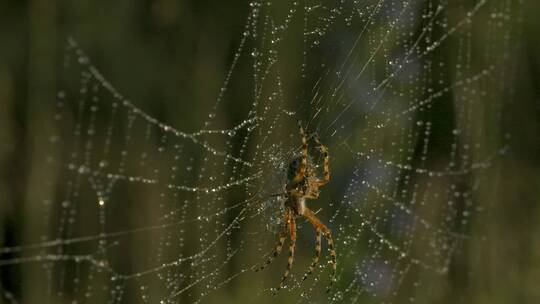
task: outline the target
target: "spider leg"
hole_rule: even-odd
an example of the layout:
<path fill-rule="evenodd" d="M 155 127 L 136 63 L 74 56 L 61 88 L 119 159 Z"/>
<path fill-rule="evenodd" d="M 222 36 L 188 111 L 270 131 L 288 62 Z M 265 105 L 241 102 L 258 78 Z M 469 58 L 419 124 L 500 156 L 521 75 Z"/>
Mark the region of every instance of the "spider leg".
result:
<path fill-rule="evenodd" d="M 307 164 L 308 150 L 308 145 L 306 135 L 300 121 L 298 121 L 298 126 L 302 144 L 300 162 L 298 166 L 297 172 L 296 174 L 287 185 L 287 189 L 291 189 L 295 187 L 304 179 L 306 171 Z"/>
<path fill-rule="evenodd" d="M 329 182 L 330 178 L 329 159 L 329 155 L 327 147 L 322 144 L 319 139 L 317 135 L 316 134 L 312 136 L 312 137 L 318 146 L 323 156 L 323 179 L 317 181 L 318 186 L 322 186 Z"/>
<path fill-rule="evenodd" d="M 316 240 L 315 251 L 315 255 L 307 273 L 303 277 L 302 281 L 305 281 L 309 275 L 311 275 L 315 268 L 319 263 L 321 251 L 321 230 L 319 229 L 317 230 L 316 231 Z"/>
<path fill-rule="evenodd" d="M 286 209 L 284 217 L 285 217 L 285 226 L 280 233 L 278 241 L 277 241 L 275 249 L 271 256 L 270 255 L 265 263 L 265 264 L 255 270 L 255 272 L 261 271 L 265 269 L 268 265 L 270 265 L 275 258 L 281 253 L 283 245 L 287 235 L 287 226 L 289 221 L 290 215 L 290 210 Z"/>
<path fill-rule="evenodd" d="M 290 243 L 289 250 L 289 255 L 287 263 L 287 267 L 285 272 L 278 287 L 276 288 L 276 292 L 283 288 L 284 284 L 290 273 L 294 259 L 294 255 L 296 242 L 296 227 L 295 220 L 294 216 L 290 216 L 288 224 L 289 224 Z"/>
<path fill-rule="evenodd" d="M 327 228 L 315 215 L 310 209 L 306 207 L 303 215 L 314 227 L 317 231 L 321 230 L 328 244 L 329 254 L 331 258 L 332 270 L 331 280 L 327 290 L 328 293 L 330 291 L 335 280 L 337 265 L 337 256 L 334 248 L 334 244 L 330 229 Z"/>

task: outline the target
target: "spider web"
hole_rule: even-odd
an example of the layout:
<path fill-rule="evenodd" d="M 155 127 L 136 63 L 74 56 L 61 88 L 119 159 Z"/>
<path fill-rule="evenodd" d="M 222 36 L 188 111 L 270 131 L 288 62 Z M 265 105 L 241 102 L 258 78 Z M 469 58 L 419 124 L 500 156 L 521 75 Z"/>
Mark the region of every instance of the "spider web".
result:
<path fill-rule="evenodd" d="M 259 302 L 272 300 L 272 293 L 285 269 L 286 251 L 263 272 L 254 272 L 274 249 L 276 236 L 283 225 L 281 199 L 272 195 L 282 191 L 288 162 L 298 154 L 300 141 L 295 121 L 301 120 L 308 133 L 317 133 L 330 152 L 331 182 L 321 190 L 321 198 L 307 203 L 333 232 L 338 256 L 337 282 L 330 293 L 324 293 L 331 273 L 324 241 L 322 263 L 306 282 L 300 282 L 314 254 L 314 230 L 303 220 L 298 220 L 299 237 L 293 271 L 286 288 L 276 296 L 295 303 L 430 302 L 447 279 L 461 250 L 473 236 L 470 232 L 474 220 L 483 218 L 483 189 L 494 185 L 492 170 L 508 148 L 503 121 L 503 106 L 512 99 L 512 90 L 507 85 L 515 72 L 509 62 L 515 47 L 510 42 L 517 37 L 518 1 L 402 1 L 380 0 L 375 1 L 343 1 L 251 2 L 242 32 L 214 104 L 194 131 L 177 128 L 175 122 L 147 112 L 128 91 L 121 93 L 72 37 L 68 41 L 62 66 L 62 88 L 58 92 L 53 119 L 58 127 L 49 139 L 51 153 L 45 157 L 50 195 L 35 203 L 42 222 L 31 227 L 35 238 L 0 248 L 0 271 L 23 279 L 18 287 L 2 286 L 3 300 L 14 303 L 37 295 L 47 303 L 168 303 Z M 199 107 L 198 101 L 185 99 L 185 120 Z M 310 149 L 310 164 L 321 169 L 318 151 Z"/>

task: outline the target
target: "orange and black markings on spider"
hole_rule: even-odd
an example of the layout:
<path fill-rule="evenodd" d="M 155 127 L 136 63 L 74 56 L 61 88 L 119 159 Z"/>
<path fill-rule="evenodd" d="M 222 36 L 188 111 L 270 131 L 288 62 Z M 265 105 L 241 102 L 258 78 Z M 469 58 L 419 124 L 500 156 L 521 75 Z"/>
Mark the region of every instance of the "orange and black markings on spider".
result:
<path fill-rule="evenodd" d="M 300 122 L 298 122 L 302 145 L 300 155 L 292 160 L 288 167 L 287 178 L 287 182 L 285 186 L 285 191 L 281 196 L 285 198 L 284 203 L 285 210 L 284 215 L 284 227 L 279 236 L 274 252 L 269 257 L 265 264 L 254 271 L 259 271 L 264 269 L 281 253 L 287 234 L 290 238 L 289 255 L 286 270 L 276 291 L 279 291 L 284 285 L 290 273 L 294 259 L 294 255 L 296 243 L 296 217 L 304 217 L 315 229 L 315 256 L 307 272 L 303 277 L 303 282 L 313 272 L 319 262 L 321 251 L 321 233 L 327 241 L 329 253 L 331 260 L 332 271 L 330 283 L 327 290 L 329 292 L 335 280 L 337 261 L 331 230 L 326 227 L 306 205 L 306 200 L 311 200 L 318 199 L 320 190 L 318 189 L 328 183 L 330 179 L 329 166 L 329 155 L 327 147 L 322 144 L 317 136 L 313 135 L 308 139 Z M 323 175 L 322 179 L 317 177 L 315 173 L 315 169 L 308 161 L 308 140 L 313 139 L 323 157 Z"/>

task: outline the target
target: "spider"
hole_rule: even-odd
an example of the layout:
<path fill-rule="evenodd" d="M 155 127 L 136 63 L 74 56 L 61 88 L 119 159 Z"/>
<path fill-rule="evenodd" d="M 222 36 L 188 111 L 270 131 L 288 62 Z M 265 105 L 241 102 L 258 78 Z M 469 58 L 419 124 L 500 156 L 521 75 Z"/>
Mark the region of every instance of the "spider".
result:
<path fill-rule="evenodd" d="M 307 273 L 303 277 L 302 281 L 306 280 L 308 276 L 312 273 L 319 262 L 321 251 L 321 233 L 323 234 L 328 244 L 329 254 L 331 258 L 332 271 L 330 283 L 326 291 L 329 292 L 335 280 L 337 264 L 331 231 L 316 217 L 315 213 L 306 206 L 306 200 L 311 200 L 318 199 L 320 190 L 318 189 L 328 183 L 330 179 L 329 166 L 329 156 L 328 149 L 320 141 L 317 135 L 315 134 L 307 138 L 301 123 L 299 120 L 298 124 L 302 145 L 301 150 L 301 154 L 290 162 L 287 173 L 287 180 L 284 193 L 275 195 L 283 197 L 285 210 L 284 215 L 284 228 L 279 234 L 278 240 L 273 254 L 269 257 L 265 264 L 254 271 L 260 271 L 264 269 L 280 254 L 286 238 L 290 236 L 289 254 L 286 271 L 283 275 L 279 285 L 275 291 L 279 291 L 283 286 L 290 273 L 294 259 L 296 236 L 296 217 L 303 217 L 315 228 L 315 255 Z M 319 179 L 315 173 L 315 169 L 308 161 L 308 141 L 313 139 L 323 157 L 323 178 Z"/>

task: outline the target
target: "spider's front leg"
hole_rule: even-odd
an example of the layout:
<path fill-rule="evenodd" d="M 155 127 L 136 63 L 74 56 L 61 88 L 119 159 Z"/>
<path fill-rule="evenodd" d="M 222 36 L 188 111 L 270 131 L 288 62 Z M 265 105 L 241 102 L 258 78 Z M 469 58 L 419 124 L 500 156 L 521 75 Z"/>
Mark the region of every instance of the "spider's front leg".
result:
<path fill-rule="evenodd" d="M 324 185 L 330 181 L 330 177 L 329 158 L 330 160 L 328 149 L 326 146 L 321 143 L 317 135 L 315 134 L 316 135 L 312 135 L 312 137 L 316 143 L 323 157 L 323 179 L 318 180 L 317 183 L 319 187 Z"/>
<path fill-rule="evenodd" d="M 298 126 L 302 144 L 301 150 L 301 154 L 299 158 L 299 162 L 296 169 L 295 174 L 290 180 L 290 181 L 287 185 L 287 190 L 295 188 L 303 179 L 304 181 L 307 166 L 308 150 L 308 145 L 306 136 L 303 128 L 300 121 L 298 121 Z"/>

